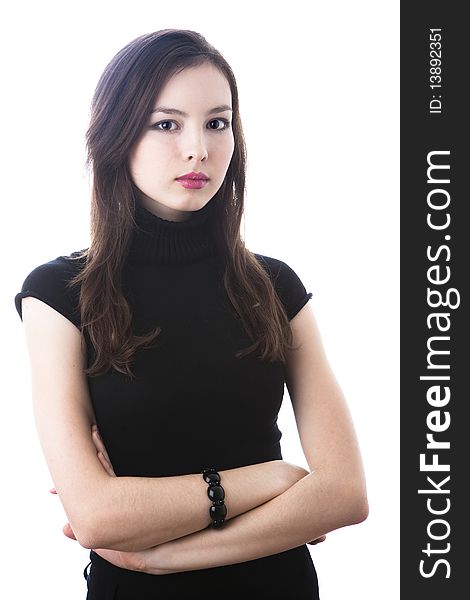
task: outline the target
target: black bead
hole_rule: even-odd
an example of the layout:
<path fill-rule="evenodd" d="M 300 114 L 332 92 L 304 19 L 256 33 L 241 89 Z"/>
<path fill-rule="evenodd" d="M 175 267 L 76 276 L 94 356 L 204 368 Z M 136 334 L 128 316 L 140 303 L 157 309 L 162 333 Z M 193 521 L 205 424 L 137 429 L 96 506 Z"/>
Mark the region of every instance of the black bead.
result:
<path fill-rule="evenodd" d="M 213 521 L 211 525 L 213 529 L 214 528 L 219 528 L 223 526 L 225 522 L 224 520 L 215 520 L 217 521 Z"/>
<path fill-rule="evenodd" d="M 223 500 L 225 497 L 225 493 L 223 487 L 219 485 L 215 485 L 213 486 L 209 486 L 207 490 L 208 496 L 213 502 L 217 502 Z"/>
<path fill-rule="evenodd" d="M 214 505 L 210 507 L 210 515 L 213 520 L 218 520 L 223 519 L 225 518 L 227 513 L 227 509 L 225 505 L 223 504 L 221 505 Z"/>
<path fill-rule="evenodd" d="M 206 482 L 210 485 L 217 485 L 220 481 L 220 475 L 216 472 L 214 473 L 205 473 L 203 477 Z"/>

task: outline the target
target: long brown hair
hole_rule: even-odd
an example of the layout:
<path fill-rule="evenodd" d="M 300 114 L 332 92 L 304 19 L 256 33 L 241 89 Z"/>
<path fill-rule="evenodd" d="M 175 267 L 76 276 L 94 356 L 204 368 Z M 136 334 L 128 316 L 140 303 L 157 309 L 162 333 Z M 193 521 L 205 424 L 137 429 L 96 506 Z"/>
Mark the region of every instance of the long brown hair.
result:
<path fill-rule="evenodd" d="M 262 360 L 285 362 L 287 349 L 292 345 L 292 334 L 285 311 L 268 275 L 256 258 L 245 246 L 240 234 L 240 225 L 244 208 L 246 163 L 246 150 L 239 110 L 238 92 L 234 74 L 223 56 L 198 33 L 190 30 L 165 29 L 140 36 L 129 43 L 114 56 L 101 75 L 92 100 L 90 123 L 86 134 L 87 156 L 86 166 L 92 170 L 91 217 L 91 244 L 77 258 L 85 259 L 83 267 L 70 282 L 70 286 L 80 284 L 80 307 L 82 332 L 87 332 L 95 350 L 95 360 L 84 372 L 91 377 L 113 368 L 134 378 L 130 365 L 137 349 L 152 342 L 162 330 L 159 326 L 143 335 L 134 335 L 132 328 L 132 312 L 122 290 L 122 268 L 128 252 L 135 224 L 134 217 L 137 189 L 130 174 L 128 159 L 131 150 L 147 123 L 159 92 L 171 77 L 186 68 L 208 63 L 218 68 L 225 76 L 231 88 L 233 116 L 234 151 L 223 183 L 214 197 L 213 234 L 222 261 L 224 286 L 236 314 L 253 344 L 235 354 L 240 358 L 255 351 Z"/>

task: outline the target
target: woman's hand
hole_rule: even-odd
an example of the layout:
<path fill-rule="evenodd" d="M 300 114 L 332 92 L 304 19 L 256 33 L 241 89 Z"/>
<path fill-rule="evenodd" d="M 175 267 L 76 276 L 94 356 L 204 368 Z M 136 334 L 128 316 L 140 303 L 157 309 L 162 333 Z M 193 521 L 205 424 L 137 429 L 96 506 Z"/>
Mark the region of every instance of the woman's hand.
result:
<path fill-rule="evenodd" d="M 161 557 L 172 542 L 171 541 L 149 549 L 136 552 L 123 552 L 105 549 L 94 549 L 95 552 L 112 564 L 121 568 L 148 573 L 148 574 L 159 575 L 180 572 L 178 571 L 172 571 L 161 568 L 157 565 L 162 564 Z M 326 534 L 316 539 L 307 543 L 311 545 L 315 545 L 322 542 L 326 539 Z"/>
<path fill-rule="evenodd" d="M 99 434 L 98 429 L 96 424 L 93 424 L 91 431 L 92 435 L 92 439 L 95 445 L 97 452 L 98 457 L 103 467 L 107 473 L 111 476 L 116 476 L 112 465 L 105 447 Z M 74 533 L 69 523 L 66 523 L 63 528 L 63 533 L 72 540 L 76 540 Z M 58 494 L 55 488 L 53 488 L 49 491 L 54 494 Z"/>
<path fill-rule="evenodd" d="M 108 475 L 115 477 L 116 475 L 103 442 L 99 434 L 98 429 L 96 423 L 92 427 L 92 439 L 94 443 L 97 450 L 98 457 L 101 463 Z"/>

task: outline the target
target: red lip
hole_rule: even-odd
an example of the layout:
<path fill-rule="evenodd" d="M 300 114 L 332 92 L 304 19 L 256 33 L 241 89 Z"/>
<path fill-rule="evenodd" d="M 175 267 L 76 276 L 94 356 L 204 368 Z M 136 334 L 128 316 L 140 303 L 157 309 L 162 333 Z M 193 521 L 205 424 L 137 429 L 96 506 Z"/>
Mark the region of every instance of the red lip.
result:
<path fill-rule="evenodd" d="M 177 180 L 185 179 L 198 180 L 207 180 L 210 178 L 203 172 L 195 173 L 197 172 L 195 172 L 191 172 L 177 178 Z"/>

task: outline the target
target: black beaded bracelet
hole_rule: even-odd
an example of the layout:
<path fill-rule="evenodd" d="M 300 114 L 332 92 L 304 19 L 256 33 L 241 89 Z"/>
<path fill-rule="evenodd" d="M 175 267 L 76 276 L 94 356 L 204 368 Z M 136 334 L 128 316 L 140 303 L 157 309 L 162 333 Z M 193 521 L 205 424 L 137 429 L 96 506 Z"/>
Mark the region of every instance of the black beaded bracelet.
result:
<path fill-rule="evenodd" d="M 219 528 L 223 526 L 225 522 L 225 518 L 227 513 L 227 509 L 224 502 L 225 492 L 220 483 L 220 475 L 214 468 L 205 468 L 202 472 L 204 480 L 209 485 L 207 492 L 208 496 L 212 503 L 212 505 L 209 510 L 210 516 L 213 520 L 209 527 L 215 528 Z"/>

